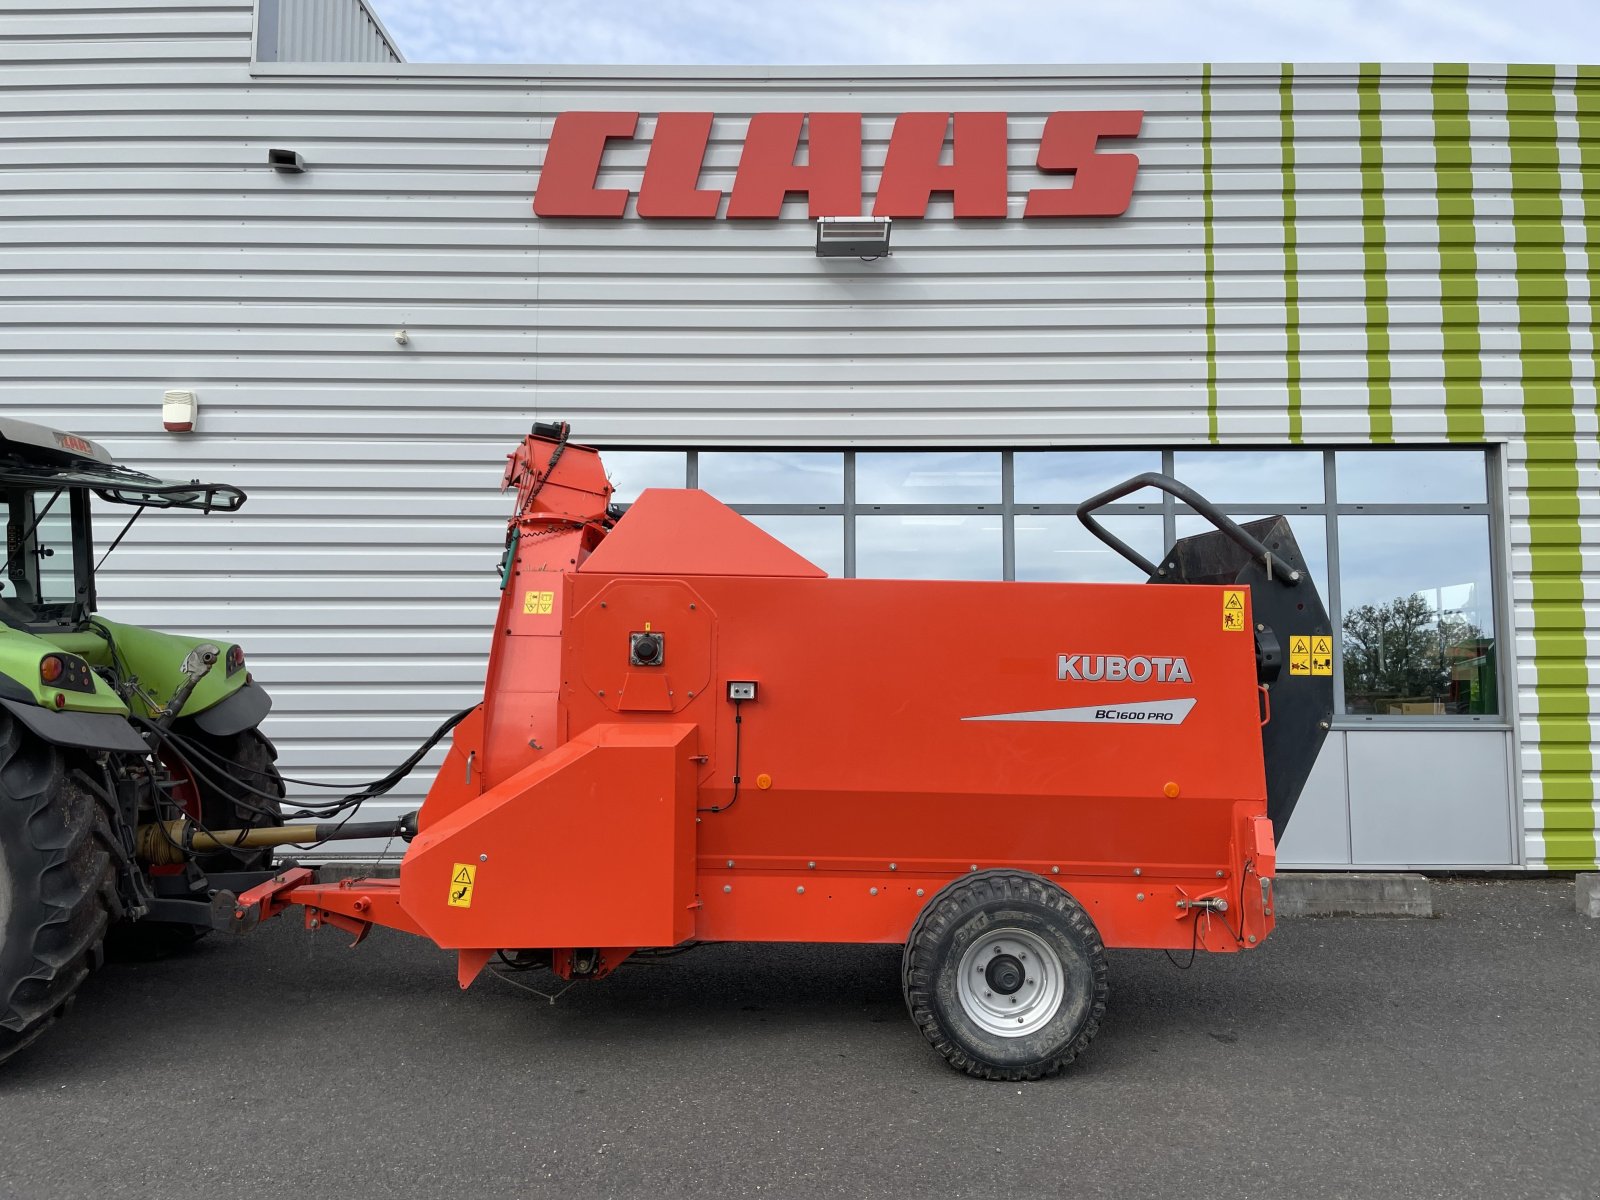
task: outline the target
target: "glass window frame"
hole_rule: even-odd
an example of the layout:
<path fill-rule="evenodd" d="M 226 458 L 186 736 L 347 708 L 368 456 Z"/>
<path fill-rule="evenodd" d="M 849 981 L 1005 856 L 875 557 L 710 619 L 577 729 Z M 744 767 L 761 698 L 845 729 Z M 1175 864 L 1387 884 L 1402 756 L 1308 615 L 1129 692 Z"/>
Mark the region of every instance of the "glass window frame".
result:
<path fill-rule="evenodd" d="M 1395 450 L 1443 449 L 1480 452 L 1484 459 L 1486 500 L 1474 502 L 1414 503 L 1343 502 L 1339 499 L 1334 459 L 1338 451 L 1388 449 L 1368 443 L 1286 447 L 1275 443 L 1265 449 L 1317 452 L 1322 455 L 1323 501 L 1283 505 L 1276 510 L 1294 522 L 1321 521 L 1324 527 L 1328 575 L 1322 597 L 1330 616 L 1334 639 L 1334 729 L 1481 728 L 1509 729 L 1512 723 L 1510 682 L 1516 662 L 1503 652 L 1496 655 L 1496 684 L 1501 711 L 1495 714 L 1400 715 L 1347 713 L 1345 701 L 1338 517 L 1345 516 L 1413 516 L 1476 514 L 1485 517 L 1488 534 L 1488 557 L 1497 647 L 1514 645 L 1512 613 L 1507 584 L 1501 452 L 1495 444 L 1395 444 Z M 810 445 L 782 447 L 792 451 L 843 452 L 845 496 L 837 503 L 731 504 L 742 515 L 824 515 L 842 517 L 844 578 L 856 577 L 856 517 L 868 515 L 1000 516 L 1002 529 L 1002 580 L 1016 579 L 1016 519 L 1018 515 L 1074 515 L 1077 503 L 1032 503 L 1016 501 L 1015 455 L 1033 452 L 1111 451 L 1154 452 L 1155 447 L 1134 445 L 1034 446 L 1006 448 L 978 445 L 959 447 L 1000 453 L 1001 485 L 999 501 L 978 503 L 858 503 L 856 497 L 856 453 L 853 449 Z M 1161 514 L 1165 546 L 1173 543 L 1178 515 L 1192 512 L 1168 494 L 1147 492 L 1104 506 L 1104 515 Z M 1236 445 L 1211 447 L 1187 445 L 1159 449 L 1162 473 L 1175 476 L 1176 455 L 1249 449 Z M 1217 504 L 1222 513 L 1239 518 L 1261 515 L 1268 503 Z M 698 449 L 686 449 L 685 487 L 698 488 Z M 902 452 L 910 454 L 942 451 L 951 447 L 872 447 L 862 453 Z M 674 446 L 618 445 L 611 449 L 680 450 Z M 1132 582 L 1134 574 L 1106 582 Z M 718 445 L 715 452 L 741 449 Z"/>

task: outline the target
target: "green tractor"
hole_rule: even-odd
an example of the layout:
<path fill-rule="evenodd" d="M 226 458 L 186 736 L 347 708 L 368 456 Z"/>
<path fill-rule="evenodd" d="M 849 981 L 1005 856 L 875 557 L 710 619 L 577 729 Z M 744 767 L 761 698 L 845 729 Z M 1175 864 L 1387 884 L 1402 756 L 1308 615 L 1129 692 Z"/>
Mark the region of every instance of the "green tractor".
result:
<path fill-rule="evenodd" d="M 0 417 L 0 518 L 6 530 L 5 561 L 0 573 L 0 1062 L 29 1043 L 60 1015 L 107 949 L 146 956 L 180 947 L 214 928 L 219 904 L 231 911 L 233 895 L 270 878 L 272 846 L 285 840 L 280 805 L 284 792 L 272 745 L 258 729 L 271 700 L 248 672 L 241 647 L 226 640 L 181 636 L 109 620 L 97 612 L 91 500 L 133 507 L 127 527 L 147 508 L 231 512 L 245 503 L 245 493 L 231 485 L 166 482 L 116 464 L 102 447 L 86 438 Z"/>

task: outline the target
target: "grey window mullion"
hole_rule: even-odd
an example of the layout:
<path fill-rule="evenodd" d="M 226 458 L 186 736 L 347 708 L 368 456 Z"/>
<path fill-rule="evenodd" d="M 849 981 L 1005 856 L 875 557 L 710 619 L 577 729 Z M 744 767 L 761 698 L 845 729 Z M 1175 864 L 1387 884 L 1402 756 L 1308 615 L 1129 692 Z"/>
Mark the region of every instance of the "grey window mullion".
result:
<path fill-rule="evenodd" d="M 1114 503 L 1095 510 L 1096 515 L 1161 515 L 1161 504 Z M 1032 515 L 1075 516 L 1078 506 L 1074 504 L 1022 503 L 1013 505 L 1013 512 L 1026 512 Z"/>
<path fill-rule="evenodd" d="M 1163 492 L 1161 506 L 1163 521 L 1163 555 L 1174 545 L 1176 538 L 1176 498 L 1169 493 Z M 1161 451 L 1161 472 L 1170 478 L 1175 478 L 1175 451 L 1169 448 Z"/>
<path fill-rule="evenodd" d="M 1323 454 L 1325 505 L 1325 532 L 1328 578 L 1325 605 L 1329 615 L 1333 648 L 1333 686 L 1334 698 L 1333 711 L 1336 716 L 1346 715 L 1344 683 L 1342 623 L 1338 529 L 1339 506 L 1337 502 L 1335 452 L 1327 449 Z"/>
<path fill-rule="evenodd" d="M 757 503 L 752 502 L 729 505 L 737 512 L 744 515 L 838 516 L 843 514 L 845 510 L 843 504 Z"/>
<path fill-rule="evenodd" d="M 844 523 L 843 573 L 846 578 L 855 578 L 856 572 L 856 455 L 853 450 L 845 450 L 843 454 L 843 501 Z"/>
<path fill-rule="evenodd" d="M 1521 714 L 1515 695 L 1515 613 L 1511 582 L 1510 547 L 1506 539 L 1507 527 L 1503 506 L 1505 493 L 1504 462 L 1500 446 L 1491 446 L 1484 449 L 1485 484 L 1490 502 L 1488 525 L 1490 585 L 1495 598 L 1490 610 L 1495 626 L 1493 633 L 1498 720 L 1510 722 L 1513 713 Z M 1515 850 L 1519 861 L 1525 852 L 1520 836 Z M 1510 655 L 1503 652 L 1508 643 L 1513 649 Z M 1520 827 L 1520 811 L 1516 819 Z"/>
<path fill-rule="evenodd" d="M 1016 550 L 1014 484 L 1014 466 L 1013 451 L 1002 451 L 1001 460 L 1002 569 L 1002 579 L 1009 581 L 1016 579 Z"/>
<path fill-rule="evenodd" d="M 855 510 L 859 515 L 911 516 L 982 516 L 1001 512 L 1002 506 L 996 503 L 976 503 L 972 504 L 950 503 L 946 504 L 932 503 L 883 503 L 879 504 L 856 505 Z"/>
<path fill-rule="evenodd" d="M 697 489 L 699 485 L 699 474 L 698 451 L 691 449 L 686 452 L 686 487 L 690 489 Z"/>

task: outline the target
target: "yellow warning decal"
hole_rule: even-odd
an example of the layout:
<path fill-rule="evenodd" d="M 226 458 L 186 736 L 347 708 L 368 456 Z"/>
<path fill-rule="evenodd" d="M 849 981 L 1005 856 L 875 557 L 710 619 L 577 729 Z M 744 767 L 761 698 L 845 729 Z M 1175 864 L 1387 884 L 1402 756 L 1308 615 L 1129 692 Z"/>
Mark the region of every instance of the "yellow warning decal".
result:
<path fill-rule="evenodd" d="M 1245 628 L 1244 607 L 1244 591 L 1240 589 L 1223 589 L 1223 617 L 1222 628 L 1226 631 L 1241 631 Z"/>
<path fill-rule="evenodd" d="M 524 614 L 547 615 L 553 612 L 554 591 L 530 591 L 525 591 L 524 606 Z"/>
<path fill-rule="evenodd" d="M 470 864 L 456 863 L 454 867 L 448 893 L 448 905 L 454 907 L 471 908 L 477 866 Z"/>
<path fill-rule="evenodd" d="M 1290 650 L 1289 659 L 1291 676 L 1302 676 L 1311 674 L 1311 638 L 1303 635 L 1290 637 Z"/>
<path fill-rule="evenodd" d="M 1321 635 L 1311 639 L 1310 662 L 1310 670 L 1312 675 L 1332 675 L 1332 657 L 1331 636 Z"/>

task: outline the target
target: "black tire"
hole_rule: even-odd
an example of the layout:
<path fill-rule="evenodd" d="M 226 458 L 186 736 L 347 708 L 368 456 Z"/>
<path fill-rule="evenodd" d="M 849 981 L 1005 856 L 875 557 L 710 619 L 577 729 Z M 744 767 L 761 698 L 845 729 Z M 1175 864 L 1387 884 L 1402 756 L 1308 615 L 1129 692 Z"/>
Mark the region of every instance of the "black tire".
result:
<path fill-rule="evenodd" d="M 112 818 L 99 799 L 72 771 L 73 763 L 65 753 L 38 740 L 9 713 L 0 711 L 0 1063 L 27 1046 L 66 1011 L 86 976 L 102 962 L 105 933 L 122 912 L 117 885 L 117 864 L 121 851 L 113 833 Z"/>
<path fill-rule="evenodd" d="M 276 750 L 270 740 L 256 728 L 225 737 L 211 737 L 192 727 L 184 731 L 189 740 L 199 744 L 206 754 L 195 756 L 196 785 L 199 791 L 202 823 L 211 830 L 237 829 L 282 824 L 281 804 L 286 788 L 276 766 Z M 243 851 L 225 850 L 195 858 L 203 872 L 269 870 L 273 856 L 272 848 Z"/>
<path fill-rule="evenodd" d="M 209 737 L 190 724 L 180 730 L 188 743 L 198 743 L 201 752 L 184 751 L 189 758 L 199 799 L 201 822 L 208 830 L 223 830 L 282 824 L 281 802 L 286 790 L 276 767 L 276 747 L 256 729 L 225 737 Z M 118 960 L 145 961 L 163 958 L 184 951 L 211 932 L 210 926 L 148 920 L 120 922 L 110 933 L 107 951 Z M 274 851 L 269 849 L 227 850 L 194 856 L 199 869 L 205 873 L 269 870 Z M 269 794 L 263 797 L 250 789 Z"/>
<path fill-rule="evenodd" d="M 1096 1034 L 1109 995 L 1103 942 L 1085 910 L 1055 883 L 1026 872 L 991 870 L 966 875 L 950 883 L 928 902 L 912 929 L 903 957 L 903 989 L 909 1013 L 927 1040 L 953 1067 L 977 1078 L 1008 1081 L 1036 1080 L 1057 1074 L 1081 1053 Z"/>

